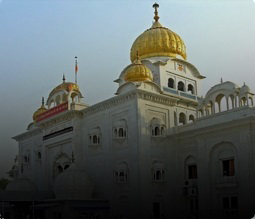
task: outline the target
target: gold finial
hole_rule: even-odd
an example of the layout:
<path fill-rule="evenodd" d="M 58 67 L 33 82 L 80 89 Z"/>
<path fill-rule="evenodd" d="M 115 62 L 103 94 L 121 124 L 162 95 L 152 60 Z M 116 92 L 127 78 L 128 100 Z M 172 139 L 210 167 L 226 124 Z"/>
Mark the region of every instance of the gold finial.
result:
<path fill-rule="evenodd" d="M 65 79 L 66 81 L 65 76 L 63 73 L 63 80 L 62 78 L 63 82 L 64 83 L 65 83 Z"/>
<path fill-rule="evenodd" d="M 139 60 L 139 51 L 137 49 L 137 60 Z"/>
<path fill-rule="evenodd" d="M 133 64 L 142 64 L 140 60 L 138 49 L 136 53 L 136 58 L 133 62 Z"/>
<path fill-rule="evenodd" d="M 72 157 L 71 160 L 73 164 L 75 159 L 74 157 L 74 153 L 72 151 Z"/>
<path fill-rule="evenodd" d="M 154 15 L 155 13 L 154 19 L 156 23 L 158 21 L 160 17 L 159 18 L 157 8 L 159 8 L 159 4 L 157 4 L 156 1 L 153 5 L 154 10 L 155 8 Z"/>

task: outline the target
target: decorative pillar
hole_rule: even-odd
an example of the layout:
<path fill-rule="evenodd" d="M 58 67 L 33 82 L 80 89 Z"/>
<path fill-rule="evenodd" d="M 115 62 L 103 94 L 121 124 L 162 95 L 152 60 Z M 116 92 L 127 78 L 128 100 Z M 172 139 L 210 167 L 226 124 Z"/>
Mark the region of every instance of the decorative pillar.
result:
<path fill-rule="evenodd" d="M 215 103 L 211 102 L 211 112 L 212 110 L 211 114 L 215 114 Z"/>
<path fill-rule="evenodd" d="M 227 108 L 228 111 L 229 109 L 229 98 L 230 97 L 226 98 Z"/>

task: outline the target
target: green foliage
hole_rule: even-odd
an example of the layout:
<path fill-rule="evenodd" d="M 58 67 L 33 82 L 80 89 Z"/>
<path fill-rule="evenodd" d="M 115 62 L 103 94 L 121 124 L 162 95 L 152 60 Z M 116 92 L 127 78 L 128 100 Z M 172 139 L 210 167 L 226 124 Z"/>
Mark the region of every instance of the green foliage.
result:
<path fill-rule="evenodd" d="M 3 178 L 1 178 L 0 181 L 0 188 L 1 190 L 5 190 L 5 189 L 7 185 L 10 181 L 10 180 Z"/>

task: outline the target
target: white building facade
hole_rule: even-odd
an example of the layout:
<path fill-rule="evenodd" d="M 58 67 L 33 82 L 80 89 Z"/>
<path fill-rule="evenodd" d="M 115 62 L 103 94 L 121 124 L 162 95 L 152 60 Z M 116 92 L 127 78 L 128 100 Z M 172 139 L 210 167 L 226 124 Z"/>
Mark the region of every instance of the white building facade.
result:
<path fill-rule="evenodd" d="M 253 99 L 253 94 L 247 85 L 239 86 L 231 82 L 222 82 L 209 90 L 204 98 L 200 96 L 200 84 L 204 78 L 194 65 L 186 61 L 186 47 L 180 36 L 160 24 L 157 10 L 158 6 L 155 2 L 155 23 L 136 39 L 131 48 L 131 64 L 125 68 L 115 82 L 120 84 L 115 96 L 90 107 L 82 102 L 82 95 L 77 84 L 65 81 L 52 90 L 46 102 L 34 114 L 34 122 L 29 125 L 27 131 L 14 137 L 19 143 L 19 171 L 36 186 L 38 191 L 54 191 L 56 199 L 69 200 L 88 200 L 97 199 L 108 200 L 110 208 L 109 218 L 251 218 L 255 212 L 255 125 Z M 9 185 L 9 190 L 23 190 Z M 81 214 L 79 218 L 87 218 Z"/>

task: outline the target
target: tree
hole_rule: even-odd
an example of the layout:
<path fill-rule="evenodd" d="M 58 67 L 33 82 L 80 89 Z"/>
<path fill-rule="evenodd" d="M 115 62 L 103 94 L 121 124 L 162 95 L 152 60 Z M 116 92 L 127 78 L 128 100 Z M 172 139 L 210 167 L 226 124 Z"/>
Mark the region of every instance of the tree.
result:
<path fill-rule="evenodd" d="M 5 178 L 1 178 L 0 181 L 0 188 L 1 190 L 5 190 L 5 189 L 7 185 L 7 184 L 11 181 Z"/>

